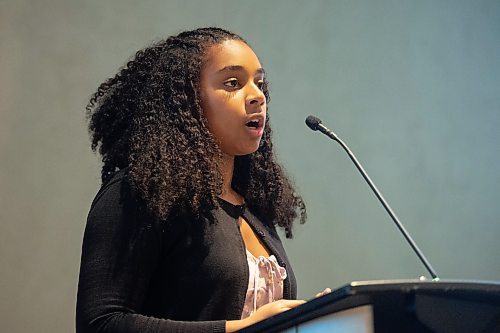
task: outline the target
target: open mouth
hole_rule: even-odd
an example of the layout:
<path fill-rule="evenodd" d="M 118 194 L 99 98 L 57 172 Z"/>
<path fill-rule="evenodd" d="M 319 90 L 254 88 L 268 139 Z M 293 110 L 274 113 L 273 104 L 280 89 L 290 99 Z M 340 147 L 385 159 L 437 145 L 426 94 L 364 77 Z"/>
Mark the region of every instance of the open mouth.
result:
<path fill-rule="evenodd" d="M 246 126 L 252 128 L 257 129 L 261 127 L 260 121 L 258 120 L 253 120 L 248 122 L 247 121 Z"/>

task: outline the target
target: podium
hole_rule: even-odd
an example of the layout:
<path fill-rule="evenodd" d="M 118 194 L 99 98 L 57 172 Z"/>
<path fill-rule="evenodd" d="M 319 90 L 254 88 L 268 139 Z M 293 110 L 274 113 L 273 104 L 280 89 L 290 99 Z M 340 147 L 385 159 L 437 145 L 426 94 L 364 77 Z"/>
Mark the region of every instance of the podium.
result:
<path fill-rule="evenodd" d="M 343 286 L 322 297 L 311 300 L 300 306 L 246 328 L 239 332 L 250 333 L 256 332 L 313 333 L 321 332 L 336 333 L 474 333 L 500 333 L 500 282 L 456 281 L 383 280 L 379 281 L 365 281 L 353 282 Z"/>

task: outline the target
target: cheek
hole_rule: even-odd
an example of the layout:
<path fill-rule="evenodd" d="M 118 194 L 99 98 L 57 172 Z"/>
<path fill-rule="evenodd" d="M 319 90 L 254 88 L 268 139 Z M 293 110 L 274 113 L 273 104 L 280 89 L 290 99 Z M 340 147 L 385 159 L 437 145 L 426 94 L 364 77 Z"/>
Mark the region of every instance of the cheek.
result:
<path fill-rule="evenodd" d="M 216 100 L 212 94 L 203 94 L 202 96 L 201 103 L 202 111 L 205 118 L 207 122 L 209 129 L 211 129 L 212 124 L 217 116 L 218 104 Z"/>
<path fill-rule="evenodd" d="M 235 103 L 234 97 L 227 93 L 215 93 L 206 98 L 202 104 L 203 111 L 206 118 L 211 128 L 212 127 L 219 127 L 225 123 L 231 123 L 234 119 L 237 114 L 237 103 Z"/>
<path fill-rule="evenodd" d="M 206 101 L 203 105 L 203 109 L 204 115 L 206 119 L 208 129 L 220 144 L 223 139 L 228 136 L 227 129 L 228 120 L 227 114 L 224 103 L 220 103 L 215 97 L 211 99 Z"/>

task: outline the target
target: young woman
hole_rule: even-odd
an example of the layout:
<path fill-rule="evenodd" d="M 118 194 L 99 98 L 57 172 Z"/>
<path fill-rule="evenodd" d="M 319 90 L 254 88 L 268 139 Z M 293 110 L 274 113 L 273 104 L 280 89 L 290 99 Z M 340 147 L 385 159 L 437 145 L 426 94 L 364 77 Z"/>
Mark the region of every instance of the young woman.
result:
<path fill-rule="evenodd" d="M 77 303 L 77 332 L 232 332 L 303 303 L 296 299 L 296 284 L 294 275 L 275 227 L 283 227 L 287 237 L 292 237 L 292 224 L 297 219 L 304 223 L 306 215 L 303 203 L 274 157 L 267 104 L 269 96 L 265 73 L 256 55 L 241 37 L 219 28 L 204 28 L 181 33 L 142 50 L 117 74 L 101 85 L 88 104 L 92 148 L 102 155 L 102 186 L 91 206 L 84 235 Z"/>

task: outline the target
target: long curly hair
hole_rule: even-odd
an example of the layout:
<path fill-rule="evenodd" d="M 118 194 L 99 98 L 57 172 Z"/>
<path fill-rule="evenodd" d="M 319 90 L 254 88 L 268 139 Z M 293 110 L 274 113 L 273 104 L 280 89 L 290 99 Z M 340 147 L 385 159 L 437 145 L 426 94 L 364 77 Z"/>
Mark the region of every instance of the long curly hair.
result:
<path fill-rule="evenodd" d="M 127 169 L 129 183 L 142 200 L 150 213 L 161 220 L 166 219 L 175 207 L 186 209 L 198 215 L 211 216 L 213 210 L 219 207 L 218 198 L 222 190 L 221 160 L 222 154 L 214 136 L 209 132 L 201 105 L 200 94 L 200 73 L 205 63 L 208 48 L 228 40 L 237 40 L 247 43 L 239 36 L 223 29 L 210 27 L 187 31 L 160 41 L 140 51 L 113 77 L 106 80 L 92 96 L 86 108 L 93 151 L 99 150 L 103 163 L 101 175 L 103 184 L 109 180 L 117 170 Z M 232 187 L 244 197 L 249 209 L 266 224 L 283 227 L 287 238 L 292 238 L 292 224 L 299 217 L 302 224 L 306 218 L 305 205 L 274 156 L 268 116 L 259 148 L 255 153 L 235 158 Z M 267 80 L 262 87 L 268 102 L 269 92 Z"/>

